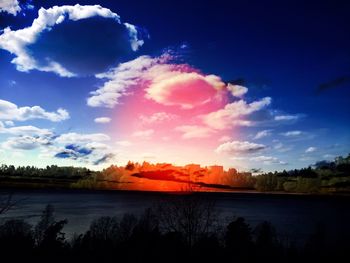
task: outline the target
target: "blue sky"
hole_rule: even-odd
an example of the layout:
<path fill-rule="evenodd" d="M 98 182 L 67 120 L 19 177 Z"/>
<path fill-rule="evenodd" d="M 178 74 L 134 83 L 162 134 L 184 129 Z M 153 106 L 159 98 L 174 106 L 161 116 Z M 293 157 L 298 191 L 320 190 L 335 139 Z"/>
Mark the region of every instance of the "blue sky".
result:
<path fill-rule="evenodd" d="M 207 1 L 199 4 L 186 1 L 131 1 L 80 1 L 79 9 L 74 1 L 25 1 L 5 0 L 0 2 L 0 161 L 8 164 L 44 166 L 48 164 L 87 166 L 98 169 L 114 163 L 122 164 L 129 160 L 159 162 L 198 162 L 206 165 L 215 163 L 244 170 L 261 167 L 264 171 L 290 169 L 307 166 L 318 161 L 349 153 L 350 145 L 349 125 L 350 65 L 349 4 L 339 1 L 324 1 L 314 4 L 297 1 L 233 1 Z M 227 87 L 230 82 L 236 91 L 241 87 L 248 88 L 244 95 L 230 95 L 224 105 L 207 105 L 215 113 L 231 104 L 235 111 L 224 112 L 229 124 L 225 128 L 217 126 L 218 121 L 199 116 L 205 123 L 187 119 L 176 129 L 183 134 L 174 141 L 164 136 L 166 123 L 153 123 L 151 127 L 134 127 L 134 121 L 127 118 L 137 105 L 139 115 L 144 108 L 161 109 L 161 112 L 149 112 L 148 120 L 154 120 L 154 115 L 169 120 L 176 114 L 184 121 L 181 102 L 176 112 L 175 103 L 148 90 L 167 86 L 151 75 L 154 65 L 172 69 L 168 72 L 160 71 L 165 76 L 173 74 L 177 65 L 184 65 L 181 83 L 190 76 L 207 80 L 207 76 L 214 75 Z M 123 77 L 134 73 L 132 81 L 137 81 L 155 104 L 142 100 L 133 84 L 129 85 L 130 78 Z M 195 145 L 205 145 L 205 155 L 189 161 L 188 156 L 178 157 L 189 150 L 195 152 Z M 146 63 L 142 77 L 133 62 L 126 71 L 122 66 L 134 60 Z M 158 145 L 152 134 L 157 135 L 158 126 L 165 141 Z M 38 16 L 46 22 L 44 28 L 32 23 Z M 252 103 L 261 101 L 267 97 L 272 101 L 257 107 Z M 135 139 L 134 133 L 149 136 L 140 142 Z M 200 97 L 200 92 L 193 88 L 188 97 Z M 164 144 L 174 149 L 165 154 Z M 131 126 L 128 131 L 122 126 Z M 148 58 L 135 60 L 143 56 Z"/>

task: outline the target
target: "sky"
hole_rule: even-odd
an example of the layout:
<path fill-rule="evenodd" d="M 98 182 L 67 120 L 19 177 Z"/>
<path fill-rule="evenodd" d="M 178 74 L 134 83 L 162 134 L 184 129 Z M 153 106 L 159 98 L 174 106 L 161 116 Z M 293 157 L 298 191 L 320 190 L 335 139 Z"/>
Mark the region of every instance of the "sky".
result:
<path fill-rule="evenodd" d="M 310 3 L 299 1 L 206 1 L 190 3 L 186 1 L 40 1 L 0 0 L 0 163 L 43 167 L 50 164 L 83 166 L 98 170 L 113 164 L 124 165 L 130 160 L 140 162 L 146 161 L 154 163 L 165 162 L 181 165 L 194 162 L 203 165 L 222 165 L 226 168 L 233 167 L 241 171 L 256 170 L 264 171 L 287 170 L 309 166 L 320 160 L 330 160 L 340 155 L 347 155 L 350 151 L 350 45 L 349 18 L 350 4 L 343 1 L 325 1 Z"/>

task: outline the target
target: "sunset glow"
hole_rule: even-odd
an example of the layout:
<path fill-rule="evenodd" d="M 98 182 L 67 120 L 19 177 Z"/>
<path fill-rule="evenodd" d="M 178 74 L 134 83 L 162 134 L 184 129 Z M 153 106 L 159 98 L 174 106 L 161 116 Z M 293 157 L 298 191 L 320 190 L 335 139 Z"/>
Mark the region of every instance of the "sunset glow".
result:
<path fill-rule="evenodd" d="M 248 16 L 234 16 L 214 3 L 202 3 L 204 13 L 198 12 L 196 5 L 165 5 L 140 3 L 131 8 L 129 3 L 106 1 L 96 4 L 65 1 L 61 3 L 7 0 L 0 8 L 0 72 L 0 158 L 2 163 L 17 166 L 36 166 L 44 169 L 47 165 L 85 167 L 93 171 L 101 171 L 112 166 L 125 167 L 129 161 L 133 163 L 170 164 L 174 167 L 196 164 L 205 167 L 219 166 L 227 172 L 232 167 L 240 173 L 259 174 L 265 172 L 288 170 L 310 166 L 321 160 L 329 161 L 340 155 L 346 155 L 349 147 L 349 108 L 345 100 L 348 96 L 346 88 L 339 92 L 337 88 L 348 84 L 348 65 L 343 58 L 347 54 L 333 41 L 319 47 L 324 40 L 322 33 L 315 43 L 303 46 L 297 32 L 305 30 L 305 23 L 295 25 L 298 30 L 276 30 L 274 16 L 266 17 L 259 11 L 256 20 L 262 23 L 258 29 L 245 21 Z M 166 171 L 152 170 L 138 171 L 133 175 L 125 173 L 133 183 L 132 189 L 174 189 L 190 180 L 169 179 Z M 211 174 L 212 184 L 222 184 L 226 176 Z M 274 14 L 290 29 L 294 24 L 281 14 Z M 252 6 L 241 3 L 243 13 Z M 326 46 L 333 46 L 334 54 L 330 55 Z M 207 184 L 205 175 L 200 181 Z M 327 23 L 319 28 L 329 28 Z M 328 69 L 318 65 L 330 65 Z M 334 72 L 335 64 L 339 72 Z M 192 17 L 197 13 L 198 19 Z"/>

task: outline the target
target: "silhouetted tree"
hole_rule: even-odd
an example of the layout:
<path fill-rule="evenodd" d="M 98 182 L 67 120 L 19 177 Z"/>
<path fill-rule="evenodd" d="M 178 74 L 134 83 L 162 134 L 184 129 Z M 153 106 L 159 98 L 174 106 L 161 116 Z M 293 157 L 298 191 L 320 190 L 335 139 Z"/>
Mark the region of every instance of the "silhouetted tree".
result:
<path fill-rule="evenodd" d="M 217 230 L 218 216 L 213 202 L 208 200 L 203 199 L 200 195 L 192 194 L 180 196 L 176 198 L 169 198 L 158 203 L 157 210 L 158 217 L 160 224 L 160 228 L 166 232 L 175 232 L 180 233 L 184 239 L 186 244 L 190 247 L 200 238 L 209 234 Z"/>
<path fill-rule="evenodd" d="M 34 231 L 34 237 L 36 241 L 36 242 L 39 246 L 43 240 L 45 233 L 50 226 L 54 223 L 55 219 L 53 214 L 54 212 L 54 208 L 52 205 L 48 204 L 45 208 L 38 223 L 36 225 Z"/>
<path fill-rule="evenodd" d="M 0 226 L 0 258 L 5 260 L 5 259 L 13 261 L 20 260 L 25 258 L 29 256 L 34 246 L 34 240 L 32 234 L 32 226 L 22 220 L 14 219 L 10 219 Z"/>
<path fill-rule="evenodd" d="M 230 223 L 227 227 L 225 238 L 225 243 L 228 255 L 233 258 L 237 258 L 241 260 L 245 259 L 250 258 L 250 254 L 253 248 L 253 244 L 252 240 L 251 229 L 249 225 L 245 222 L 244 218 L 240 217 Z"/>
<path fill-rule="evenodd" d="M 280 245 L 278 242 L 276 235 L 276 231 L 275 229 L 270 222 L 265 221 L 259 224 L 258 224 L 254 231 L 256 236 L 256 242 L 255 240 L 257 252 L 256 256 L 264 260 L 276 262 L 280 257 Z"/>

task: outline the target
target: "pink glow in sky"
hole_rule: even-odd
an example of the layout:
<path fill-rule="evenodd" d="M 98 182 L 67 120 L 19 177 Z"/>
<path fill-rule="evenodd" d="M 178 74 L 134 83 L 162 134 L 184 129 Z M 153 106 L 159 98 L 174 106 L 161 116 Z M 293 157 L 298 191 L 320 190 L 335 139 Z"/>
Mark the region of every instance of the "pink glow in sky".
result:
<path fill-rule="evenodd" d="M 168 162 L 179 164 L 185 164 L 191 162 L 202 164 L 223 164 L 222 157 L 215 153 L 217 146 L 222 143 L 221 139 L 233 136 L 234 132 L 232 128 L 219 129 L 205 123 L 205 117 L 209 114 L 223 109 L 228 102 L 231 95 L 226 84 L 216 75 L 206 75 L 187 65 L 170 64 L 167 59 L 152 59 L 148 58 L 136 60 L 125 72 L 113 73 L 119 78 L 110 81 L 120 81 L 121 75 L 133 84 L 125 90 L 121 89 L 122 95 L 118 101 L 114 113 L 115 124 L 111 133 L 117 140 L 116 144 L 120 151 L 121 163 L 130 160 L 137 161 Z M 140 63 L 144 66 L 139 67 Z"/>

